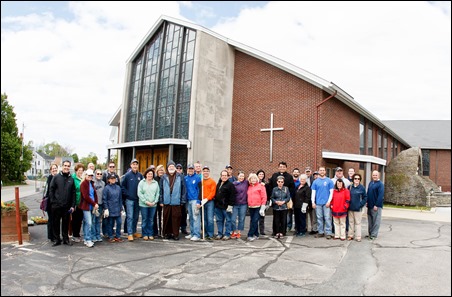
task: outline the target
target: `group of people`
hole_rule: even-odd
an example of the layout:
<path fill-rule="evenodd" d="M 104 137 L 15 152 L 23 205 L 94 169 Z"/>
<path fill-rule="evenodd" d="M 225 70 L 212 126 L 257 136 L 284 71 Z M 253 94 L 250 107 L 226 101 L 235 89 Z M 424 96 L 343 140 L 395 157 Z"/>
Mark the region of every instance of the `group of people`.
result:
<path fill-rule="evenodd" d="M 53 163 L 44 196 L 49 198 L 47 210 L 49 218 L 48 235 L 54 246 L 62 244 L 73 245 L 68 236 L 72 235 L 72 242 L 81 242 L 80 230 L 83 222 L 84 245 L 92 248 L 95 242 L 102 241 L 102 234 L 110 242 L 121 242 L 122 215 L 125 211 L 124 231 L 129 242 L 141 237 L 145 241 L 160 238 L 179 240 L 180 233 L 192 241 L 207 240 L 225 240 L 242 238 L 247 211 L 250 218 L 250 225 L 247 235 L 247 241 L 253 241 L 265 234 L 265 212 L 270 206 L 273 211 L 272 237 L 283 238 L 292 227 L 296 236 L 306 236 L 307 226 L 311 225 L 311 233 L 315 236 L 345 240 L 348 232 L 347 239 L 361 241 L 361 230 L 362 208 L 368 205 L 369 239 L 374 239 L 378 236 L 384 192 L 384 185 L 379 179 L 379 171 L 374 171 L 367 191 L 361 183 L 361 175 L 350 169 L 348 178 L 344 178 L 342 168 L 337 167 L 334 179 L 326 178 L 326 168 L 321 166 L 313 175 L 308 167 L 302 175 L 297 167 L 291 173 L 287 173 L 287 164 L 283 162 L 278 163 L 278 171 L 267 180 L 263 169 L 245 176 L 243 171 L 234 176 L 232 166 L 228 165 L 221 171 L 219 180 L 215 181 L 210 174 L 210 168 L 199 163 L 189 164 L 185 175 L 182 165 L 169 160 L 167 166 L 149 166 L 142 175 L 138 170 L 138 159 L 131 159 L 130 170 L 121 178 L 115 173 L 115 162 L 109 162 L 107 170 L 103 172 L 90 163 L 86 172 L 83 164 L 76 163 L 74 175 L 69 173 L 71 162 L 64 161 L 61 173 Z M 141 212 L 141 234 L 136 230 Z M 186 231 L 188 218 L 190 233 Z M 214 233 L 216 220 L 218 233 Z"/>

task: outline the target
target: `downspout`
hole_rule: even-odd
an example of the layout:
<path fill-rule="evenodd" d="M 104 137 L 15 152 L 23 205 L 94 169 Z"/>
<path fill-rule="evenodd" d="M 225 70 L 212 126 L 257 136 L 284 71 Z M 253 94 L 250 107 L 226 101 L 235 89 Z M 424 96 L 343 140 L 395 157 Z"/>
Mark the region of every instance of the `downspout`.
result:
<path fill-rule="evenodd" d="M 316 116 L 315 135 L 315 146 L 314 144 L 315 150 L 314 168 L 314 172 L 318 170 L 317 164 L 318 156 L 318 149 L 319 135 L 318 137 L 319 131 L 319 124 L 320 118 L 319 120 L 320 115 L 319 110 L 320 106 L 327 101 L 332 98 L 337 94 L 337 90 L 335 90 L 333 94 L 328 97 L 316 105 Z"/>

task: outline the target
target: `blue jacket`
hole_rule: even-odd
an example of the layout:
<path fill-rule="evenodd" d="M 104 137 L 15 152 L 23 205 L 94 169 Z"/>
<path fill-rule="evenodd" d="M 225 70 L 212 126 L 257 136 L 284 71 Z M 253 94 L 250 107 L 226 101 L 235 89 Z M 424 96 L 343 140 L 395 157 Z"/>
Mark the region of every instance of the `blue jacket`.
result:
<path fill-rule="evenodd" d="M 188 201 L 195 200 L 201 201 L 201 194 L 200 196 L 201 190 L 201 179 L 200 175 L 196 174 L 191 175 L 191 176 L 187 174 L 188 175 L 184 175 L 187 192 L 187 199 Z"/>
<path fill-rule="evenodd" d="M 121 187 L 116 184 L 110 185 L 112 184 L 108 184 L 104 189 L 103 192 L 102 197 L 104 209 L 108 209 L 109 211 L 109 216 L 112 217 L 117 217 L 121 215 L 122 205 L 122 192 Z"/>
<path fill-rule="evenodd" d="M 142 174 L 138 171 L 135 173 L 131 170 L 125 174 L 121 183 L 122 192 L 124 200 L 128 199 L 138 201 L 138 196 L 137 192 L 139 183 L 143 178 Z"/>
<path fill-rule="evenodd" d="M 362 184 L 360 184 L 356 187 L 352 184 L 351 183 L 350 190 L 350 204 L 348 210 L 353 211 L 361 211 L 362 207 L 366 206 L 367 198 L 367 194 L 365 188 Z"/>
<path fill-rule="evenodd" d="M 369 182 L 367 194 L 368 196 L 367 201 L 368 209 L 370 209 L 374 207 L 375 206 L 382 208 L 383 208 L 384 194 L 384 187 L 383 183 L 379 180 L 375 182 L 373 181 Z"/>
<path fill-rule="evenodd" d="M 162 176 L 159 183 L 160 187 L 160 204 L 169 205 L 173 205 L 173 206 L 185 204 L 187 201 L 186 195 L 187 196 L 186 186 L 184 177 L 178 173 L 175 173 L 175 179 L 172 193 L 170 190 L 170 186 L 168 174 Z"/>

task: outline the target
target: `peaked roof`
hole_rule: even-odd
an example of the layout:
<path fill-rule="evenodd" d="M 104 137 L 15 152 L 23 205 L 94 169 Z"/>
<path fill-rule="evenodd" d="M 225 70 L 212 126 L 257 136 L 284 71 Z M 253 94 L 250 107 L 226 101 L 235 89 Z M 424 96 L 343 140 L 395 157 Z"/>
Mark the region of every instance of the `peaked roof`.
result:
<path fill-rule="evenodd" d="M 48 160 L 50 161 L 54 160 L 54 157 L 48 155 L 42 152 L 38 152 L 38 150 L 36 153 L 41 156 L 44 160 Z"/>
<path fill-rule="evenodd" d="M 206 33 L 223 41 L 231 46 L 238 51 L 245 53 L 258 59 L 266 62 L 282 70 L 302 79 L 323 90 L 331 95 L 334 94 L 337 99 L 349 107 L 373 122 L 376 125 L 397 139 L 403 144 L 408 147 L 410 146 L 406 141 L 385 125 L 375 116 L 354 100 L 355 99 L 335 84 L 324 79 L 310 72 L 289 63 L 280 59 L 238 42 L 232 40 L 199 25 L 183 20 L 163 15 L 162 15 L 151 28 L 136 48 L 126 63 L 132 62 L 139 54 L 144 45 L 152 38 L 155 32 L 159 29 L 163 22 L 167 21 L 173 23 Z"/>
<path fill-rule="evenodd" d="M 392 120 L 388 121 L 383 121 L 384 124 L 390 127 L 405 139 L 408 141 L 411 146 L 415 147 L 419 147 L 422 149 L 451 149 L 451 120 Z"/>

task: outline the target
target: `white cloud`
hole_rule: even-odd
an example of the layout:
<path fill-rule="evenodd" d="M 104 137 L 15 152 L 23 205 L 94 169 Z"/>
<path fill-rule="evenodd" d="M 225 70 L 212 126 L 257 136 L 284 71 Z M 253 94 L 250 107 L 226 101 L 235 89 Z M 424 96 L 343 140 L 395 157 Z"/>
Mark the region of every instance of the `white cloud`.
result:
<path fill-rule="evenodd" d="M 451 38 L 450 5 L 445 7 L 422 2 L 304 2 L 270 2 L 265 7 L 243 9 L 236 18 L 223 18 L 221 12 L 208 10 L 210 16 L 217 14 L 221 23 L 210 29 L 227 37 L 268 53 L 335 83 L 351 95 L 364 107 L 381 119 L 450 119 L 451 77 Z M 85 156 L 94 151 L 102 161 L 106 156 L 106 147 L 110 133 L 108 122 L 121 103 L 124 87 L 126 61 L 146 34 L 162 14 L 180 18 L 179 5 L 191 6 L 191 2 L 70 2 L 69 9 L 75 16 L 69 21 L 51 13 L 37 13 L 16 17 L 2 18 L 1 57 L 2 93 L 6 93 L 16 113 L 19 128 L 25 123 L 25 141 L 32 140 L 37 144 L 58 141 L 61 145 L 72 147 L 79 156 Z"/>
<path fill-rule="evenodd" d="M 211 30 L 284 60 L 337 84 L 368 110 L 381 119 L 450 119 L 451 75 L 451 28 L 450 15 L 425 2 L 272 2 L 262 8 L 253 8 L 245 10 L 236 18 L 217 25 Z"/>

